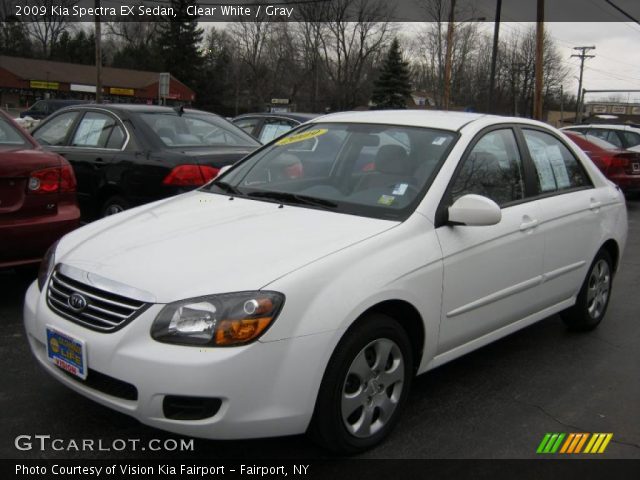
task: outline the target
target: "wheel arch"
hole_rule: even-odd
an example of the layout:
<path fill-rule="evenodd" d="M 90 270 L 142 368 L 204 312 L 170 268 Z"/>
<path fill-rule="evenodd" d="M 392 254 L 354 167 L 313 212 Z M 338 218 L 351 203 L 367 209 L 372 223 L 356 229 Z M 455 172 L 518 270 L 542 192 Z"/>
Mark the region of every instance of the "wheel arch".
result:
<path fill-rule="evenodd" d="M 382 301 L 373 305 L 360 314 L 344 333 L 342 337 L 344 338 L 355 326 L 360 324 L 367 316 L 373 313 L 380 313 L 388 316 L 394 319 L 405 331 L 409 337 L 412 349 L 414 370 L 417 370 L 421 362 L 424 350 L 425 338 L 425 328 L 423 320 L 417 308 L 406 300 L 394 299 Z"/>
<path fill-rule="evenodd" d="M 613 272 L 617 272 L 619 266 L 619 262 L 620 250 L 618 243 L 613 239 L 609 239 L 604 242 L 599 251 L 602 250 L 607 251 L 611 258 L 613 263 L 612 268 L 613 266 Z"/>

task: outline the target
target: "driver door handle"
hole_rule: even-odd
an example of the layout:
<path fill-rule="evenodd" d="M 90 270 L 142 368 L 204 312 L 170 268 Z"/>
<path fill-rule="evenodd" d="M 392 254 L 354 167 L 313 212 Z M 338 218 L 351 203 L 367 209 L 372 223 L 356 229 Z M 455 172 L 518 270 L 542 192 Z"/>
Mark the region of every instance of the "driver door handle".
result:
<path fill-rule="evenodd" d="M 525 216 L 520 226 L 520 230 L 522 231 L 526 231 L 535 228 L 538 224 L 538 220 L 536 219 L 531 219 L 530 217 L 526 216 Z"/>

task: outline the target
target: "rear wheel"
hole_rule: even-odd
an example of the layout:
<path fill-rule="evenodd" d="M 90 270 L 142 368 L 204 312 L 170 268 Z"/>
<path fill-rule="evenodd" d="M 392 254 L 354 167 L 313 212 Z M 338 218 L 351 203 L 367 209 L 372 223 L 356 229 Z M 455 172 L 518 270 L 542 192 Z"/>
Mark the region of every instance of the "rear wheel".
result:
<path fill-rule="evenodd" d="M 309 433 L 315 441 L 325 448 L 341 453 L 356 453 L 370 448 L 381 442 L 390 432 L 396 423 L 405 403 L 413 375 L 413 363 L 411 347 L 407 334 L 395 320 L 383 314 L 372 314 L 365 318 L 341 340 L 330 361 L 323 379 Z"/>
<path fill-rule="evenodd" d="M 596 328 L 605 316 L 611 294 L 613 270 L 611 257 L 606 250 L 601 250 L 594 260 L 587 274 L 586 278 L 578 295 L 577 300 L 575 305 L 561 314 L 563 321 L 570 329 L 580 331 L 587 331 Z"/>
<path fill-rule="evenodd" d="M 116 195 L 108 198 L 103 205 L 101 211 L 101 216 L 104 217 L 116 214 L 122 212 L 127 209 L 131 206 L 127 200 L 120 196 Z"/>

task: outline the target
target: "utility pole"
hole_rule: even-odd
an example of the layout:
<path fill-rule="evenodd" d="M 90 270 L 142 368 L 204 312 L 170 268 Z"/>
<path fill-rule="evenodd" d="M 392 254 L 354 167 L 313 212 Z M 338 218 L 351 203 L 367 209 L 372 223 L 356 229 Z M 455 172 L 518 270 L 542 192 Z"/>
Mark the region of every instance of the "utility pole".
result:
<path fill-rule="evenodd" d="M 96 103 L 98 104 L 102 103 L 102 66 L 101 43 L 101 26 L 100 15 L 96 14 L 94 17 L 95 23 L 95 52 L 96 74 Z M 100 0 L 95 0 L 94 5 L 98 13 L 100 10 Z"/>
<path fill-rule="evenodd" d="M 501 12 L 502 0 L 497 0 L 494 28 L 494 32 L 491 64 L 490 79 L 487 110 L 488 113 L 493 113 L 495 110 L 493 103 L 494 99 L 495 82 L 497 58 L 499 43 L 499 35 Z"/>
<path fill-rule="evenodd" d="M 537 0 L 537 16 L 536 39 L 535 79 L 534 98 L 533 117 L 537 120 L 542 120 L 543 114 L 543 75 L 544 35 L 544 0 Z"/>
<path fill-rule="evenodd" d="M 583 46 L 581 47 L 574 47 L 574 50 L 578 50 L 582 53 L 571 55 L 572 59 L 574 57 L 581 59 L 580 70 L 578 92 L 576 108 L 576 112 L 575 123 L 577 124 L 581 123 L 582 117 L 582 84 L 583 80 L 584 60 L 595 57 L 595 55 L 588 55 L 587 52 L 591 50 L 595 50 L 597 48 L 594 46 Z"/>
<path fill-rule="evenodd" d="M 449 108 L 451 81 L 453 39 L 454 35 L 455 7 L 456 0 L 451 0 L 451 3 L 448 22 L 447 39 L 445 62 L 444 85 L 443 106 L 444 110 L 448 110 Z"/>
<path fill-rule="evenodd" d="M 561 83 L 560 88 L 560 110 L 561 108 L 560 117 L 560 123 L 559 127 L 565 126 L 564 125 L 564 97 L 563 86 Z"/>

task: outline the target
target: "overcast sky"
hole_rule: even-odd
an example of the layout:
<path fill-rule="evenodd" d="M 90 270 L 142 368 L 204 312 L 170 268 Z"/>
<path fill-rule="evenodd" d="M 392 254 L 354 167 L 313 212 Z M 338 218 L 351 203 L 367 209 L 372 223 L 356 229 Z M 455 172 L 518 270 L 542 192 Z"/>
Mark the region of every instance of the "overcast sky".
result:
<path fill-rule="evenodd" d="M 596 50 L 590 52 L 596 58 L 585 60 L 583 87 L 587 89 L 633 89 L 640 90 L 640 25 L 631 22 L 625 23 L 600 23 L 547 23 L 546 27 L 556 41 L 557 49 L 564 55 L 569 65 L 573 65 L 574 77 L 578 76 L 580 62 L 578 58 L 570 58 L 571 54 L 578 53 L 572 49 L 576 46 L 596 46 Z M 626 101 L 628 95 L 631 100 L 640 101 L 640 93 L 620 94 L 622 99 Z M 568 78 L 567 88 L 573 88 L 577 93 L 577 78 Z M 587 96 L 585 100 L 598 97 L 593 93 L 593 97 Z"/>
<path fill-rule="evenodd" d="M 567 77 L 564 87 L 566 92 L 577 95 L 580 60 L 570 55 L 581 53 L 573 49 L 579 46 L 595 46 L 596 49 L 587 53 L 595 55 L 593 59 L 585 60 L 583 87 L 589 90 L 602 90 L 606 89 L 625 90 L 633 89 L 640 90 L 640 25 L 630 22 L 608 22 L 588 23 L 572 22 L 568 23 L 548 22 L 544 24 L 547 32 L 553 37 L 557 50 L 571 70 L 571 74 Z M 535 23 L 517 22 L 501 22 L 500 39 L 518 32 L 524 32 L 535 26 Z M 606 99 L 616 94 L 622 101 L 640 102 L 640 93 L 587 94 L 585 101 Z M 402 31 L 409 36 L 423 28 L 421 23 L 411 23 Z M 481 29 L 491 35 L 493 34 L 493 22 L 484 22 L 479 24 Z"/>

